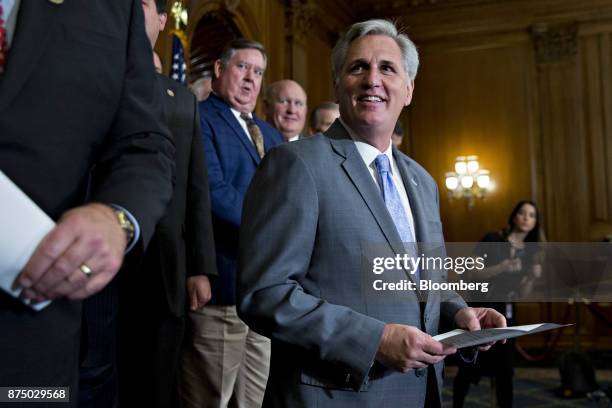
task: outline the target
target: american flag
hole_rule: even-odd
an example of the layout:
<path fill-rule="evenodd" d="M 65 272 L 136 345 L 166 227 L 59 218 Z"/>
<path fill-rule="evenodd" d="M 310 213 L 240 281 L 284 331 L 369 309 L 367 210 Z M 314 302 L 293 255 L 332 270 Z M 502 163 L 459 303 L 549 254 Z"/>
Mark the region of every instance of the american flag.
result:
<path fill-rule="evenodd" d="M 172 56 L 172 64 L 170 73 L 170 77 L 174 80 L 182 84 L 186 84 L 186 65 L 184 55 L 184 51 L 182 43 L 180 39 L 177 35 L 173 35 Z"/>

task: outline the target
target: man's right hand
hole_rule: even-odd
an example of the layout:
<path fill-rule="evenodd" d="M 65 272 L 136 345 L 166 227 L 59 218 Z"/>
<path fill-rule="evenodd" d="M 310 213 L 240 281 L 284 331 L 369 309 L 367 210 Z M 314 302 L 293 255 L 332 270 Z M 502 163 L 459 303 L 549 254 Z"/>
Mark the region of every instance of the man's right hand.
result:
<path fill-rule="evenodd" d="M 376 356 L 376 360 L 382 364 L 390 368 L 404 373 L 414 369 L 423 368 L 441 361 L 447 356 L 453 354 L 457 351 L 455 347 L 449 346 L 434 340 L 431 336 L 415 327 L 411 326 L 396 324 L 386 324 Z"/>
<path fill-rule="evenodd" d="M 195 311 L 201 307 L 205 305 L 210 301 L 211 297 L 211 288 L 209 280 L 206 275 L 195 275 L 187 278 L 186 285 L 186 289 L 189 296 L 190 308 L 191 311 Z"/>
<path fill-rule="evenodd" d="M 122 230 L 112 207 L 99 203 L 90 203 L 70 210 L 63 214 L 56 226 L 45 236 L 32 255 L 20 274 L 18 282 L 24 289 L 24 296 L 37 302 L 64 297 L 72 299 L 83 299 L 96 293 L 106 286 L 116 274 L 122 263 L 127 241 L 125 232 Z M 92 276 L 88 276 L 82 268 L 86 265 Z"/>

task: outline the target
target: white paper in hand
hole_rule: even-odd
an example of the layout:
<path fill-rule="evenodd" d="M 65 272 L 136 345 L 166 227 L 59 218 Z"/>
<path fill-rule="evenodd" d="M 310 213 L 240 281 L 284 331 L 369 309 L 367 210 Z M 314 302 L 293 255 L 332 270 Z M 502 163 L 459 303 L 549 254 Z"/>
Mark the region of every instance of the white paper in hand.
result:
<path fill-rule="evenodd" d="M 445 344 L 460 348 L 483 345 L 497 341 L 519 337 L 530 334 L 538 333 L 544 331 L 552 330 L 572 325 L 570 324 L 563 325 L 552 323 L 540 323 L 531 325 L 515 326 L 500 328 L 492 328 L 472 331 L 468 331 L 460 329 L 456 329 L 452 331 L 435 336 L 432 338 Z"/>
<path fill-rule="evenodd" d="M 19 297 L 22 289 L 15 286 L 16 278 L 19 274 L 44 236 L 54 228 L 54 222 L 22 191 L 0 170 L 0 232 L 0 280 L 0 288 L 15 297 Z M 47 301 L 31 306 L 39 311 L 51 302 Z"/>

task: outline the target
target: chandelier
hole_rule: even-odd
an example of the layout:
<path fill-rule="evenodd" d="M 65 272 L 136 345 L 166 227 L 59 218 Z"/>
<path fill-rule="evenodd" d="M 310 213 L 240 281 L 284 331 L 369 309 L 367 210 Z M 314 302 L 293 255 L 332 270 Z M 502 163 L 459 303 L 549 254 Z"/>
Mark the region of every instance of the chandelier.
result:
<path fill-rule="evenodd" d="M 490 171 L 485 169 L 481 169 L 476 155 L 457 157 L 454 168 L 455 172 L 447 172 L 445 176 L 445 184 L 451 199 L 465 199 L 469 209 L 475 205 L 476 200 L 484 198 L 489 190 L 493 189 L 490 177 Z"/>

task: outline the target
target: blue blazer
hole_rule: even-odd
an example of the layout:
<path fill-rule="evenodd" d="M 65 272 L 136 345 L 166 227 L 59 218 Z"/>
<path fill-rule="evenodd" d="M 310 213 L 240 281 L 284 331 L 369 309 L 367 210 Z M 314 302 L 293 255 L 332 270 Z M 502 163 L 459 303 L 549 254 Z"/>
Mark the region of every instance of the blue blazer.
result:
<path fill-rule="evenodd" d="M 260 161 L 256 148 L 249 139 L 227 103 L 212 93 L 207 100 L 200 102 L 199 109 L 202 135 L 207 162 L 217 266 L 219 276 L 211 281 L 212 295 L 211 304 L 222 305 L 236 305 L 236 278 L 238 239 L 243 202 L 247 189 Z M 267 123 L 252 115 L 262 132 L 266 152 L 274 146 L 282 143 L 282 137 L 279 132 Z"/>

